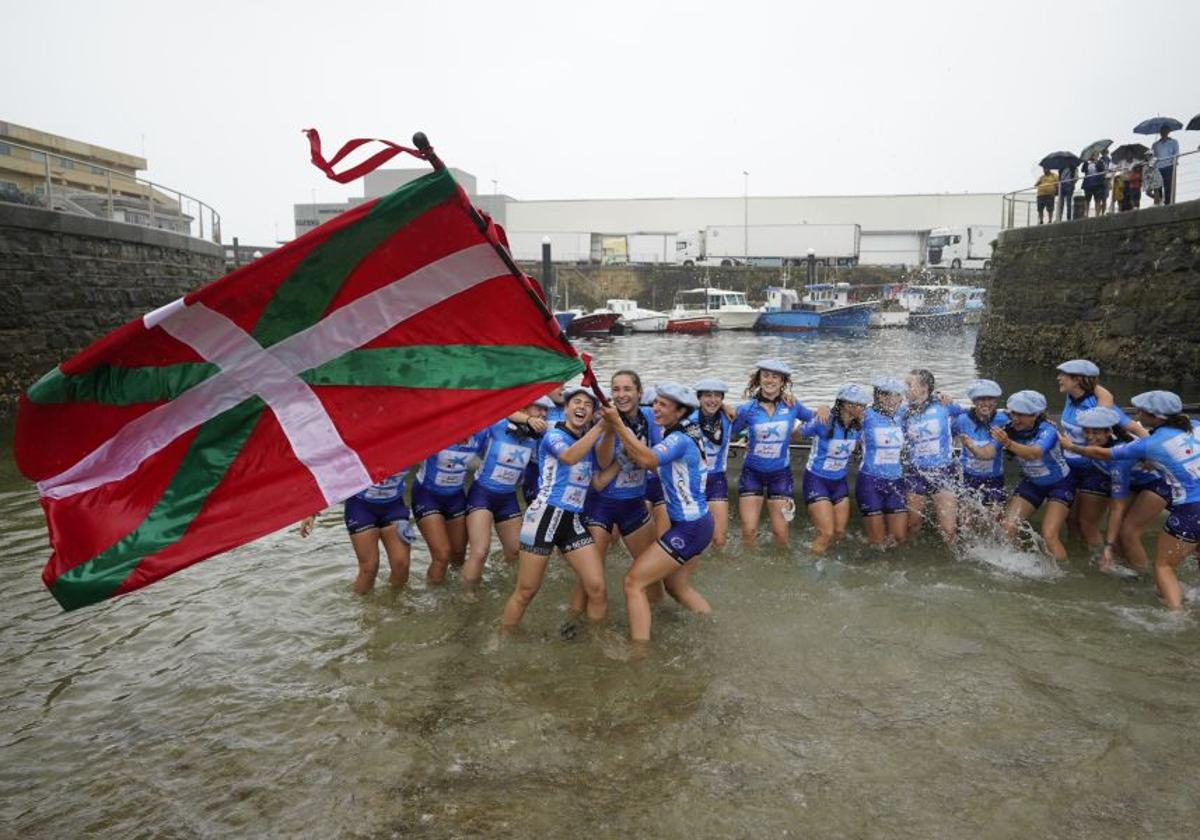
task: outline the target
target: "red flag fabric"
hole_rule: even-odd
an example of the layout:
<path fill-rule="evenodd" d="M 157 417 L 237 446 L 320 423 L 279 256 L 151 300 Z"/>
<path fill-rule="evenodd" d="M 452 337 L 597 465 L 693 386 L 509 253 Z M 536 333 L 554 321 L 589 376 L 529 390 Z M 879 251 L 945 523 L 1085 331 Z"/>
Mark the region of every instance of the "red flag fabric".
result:
<path fill-rule="evenodd" d="M 288 525 L 464 438 L 581 372 L 584 367 L 538 299 L 528 278 L 515 275 L 448 172 L 439 169 L 381 199 L 358 205 L 275 252 L 104 337 L 37 381 L 20 400 L 14 452 L 21 472 L 38 484 L 53 551 L 42 577 L 56 599 L 68 609 L 127 593 L 208 557 Z"/>

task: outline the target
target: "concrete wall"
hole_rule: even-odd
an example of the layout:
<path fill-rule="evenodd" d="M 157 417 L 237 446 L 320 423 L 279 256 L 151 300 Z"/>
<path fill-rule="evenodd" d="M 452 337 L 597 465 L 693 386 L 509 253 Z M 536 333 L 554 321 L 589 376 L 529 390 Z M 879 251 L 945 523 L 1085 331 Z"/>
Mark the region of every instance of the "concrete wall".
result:
<path fill-rule="evenodd" d="M 18 395 L 34 380 L 110 330 L 175 299 L 224 273 L 222 248 L 214 243 L 153 229 L 0 202 L 0 413 L 10 412 Z"/>
<path fill-rule="evenodd" d="M 1105 371 L 1152 381 L 1167 389 L 1193 383 L 1200 377 L 1200 200 L 1167 207 L 1151 207 L 1128 213 L 1003 232 L 994 256 L 992 287 L 975 354 L 982 366 L 991 367 L 1009 360 L 1052 366 L 1076 356 L 1092 359 Z"/>

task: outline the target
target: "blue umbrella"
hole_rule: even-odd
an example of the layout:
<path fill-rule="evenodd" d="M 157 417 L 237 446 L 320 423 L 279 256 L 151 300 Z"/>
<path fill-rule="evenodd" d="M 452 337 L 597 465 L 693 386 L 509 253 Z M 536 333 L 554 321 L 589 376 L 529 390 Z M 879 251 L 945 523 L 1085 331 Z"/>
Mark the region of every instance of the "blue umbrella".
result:
<path fill-rule="evenodd" d="M 1134 133 L 1145 135 L 1151 135 L 1158 134 L 1164 127 L 1171 131 L 1175 131 L 1183 129 L 1183 124 L 1178 120 L 1168 117 L 1157 116 L 1143 121 L 1133 128 Z"/>
<path fill-rule="evenodd" d="M 1068 151 L 1057 151 L 1049 154 L 1042 159 L 1039 163 L 1040 166 L 1051 169 L 1069 169 L 1078 166 L 1081 161 L 1077 156 Z"/>

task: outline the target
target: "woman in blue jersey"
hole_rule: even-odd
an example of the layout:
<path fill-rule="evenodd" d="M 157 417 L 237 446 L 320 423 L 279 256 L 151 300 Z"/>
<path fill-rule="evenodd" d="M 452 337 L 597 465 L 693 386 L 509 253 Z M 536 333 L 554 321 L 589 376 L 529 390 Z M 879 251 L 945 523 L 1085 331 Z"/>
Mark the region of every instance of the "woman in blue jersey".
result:
<path fill-rule="evenodd" d="M 654 410 L 655 421 L 665 429 L 662 441 L 652 447 L 645 446 L 622 421 L 619 412 L 612 405 L 603 409 L 606 426 L 617 434 L 632 459 L 646 469 L 654 469 L 659 473 L 671 523 L 670 529 L 638 556 L 623 580 L 631 637 L 635 641 L 648 641 L 650 637 L 651 613 L 648 590 L 661 581 L 673 598 L 693 612 L 710 613 L 710 604 L 690 585 L 690 575 L 701 553 L 711 540 L 713 527 L 704 492 L 706 470 L 704 448 L 699 429 L 686 418 L 699 404 L 692 390 L 673 382 L 658 384 Z"/>
<path fill-rule="evenodd" d="M 1018 526 L 1046 503 L 1040 530 L 1047 549 L 1058 560 L 1065 560 L 1067 556 L 1060 534 L 1074 497 L 1074 487 L 1070 477 L 1070 470 L 1063 456 L 1056 428 L 1045 418 L 1046 400 L 1042 394 L 1031 390 L 1023 390 L 1010 395 L 1006 404 L 1010 420 L 1004 428 L 992 427 L 990 432 L 994 440 L 1018 459 L 1024 476 L 1007 504 L 1003 523 L 1010 540 L 1016 542 Z"/>
<path fill-rule="evenodd" d="M 953 424 L 953 431 L 961 445 L 960 457 L 963 487 L 967 493 L 986 506 L 995 508 L 1003 505 L 1006 499 L 1002 450 L 989 434 L 992 427 L 1003 427 L 1009 423 L 1008 414 L 997 409 L 1002 390 L 993 380 L 978 380 L 968 385 L 967 396 L 972 402 L 972 408 L 956 417 Z"/>
<path fill-rule="evenodd" d="M 1065 454 L 1075 491 L 1075 499 L 1067 523 L 1072 534 L 1083 539 L 1093 550 L 1098 550 L 1103 542 L 1099 525 L 1110 502 L 1105 488 L 1107 475 L 1078 454 L 1069 451 Z M 1076 420 L 1078 413 L 1099 406 L 1114 407 L 1113 395 L 1098 383 L 1099 367 L 1087 359 L 1075 359 L 1064 362 L 1057 367 L 1058 391 L 1066 396 L 1059 426 L 1072 442 L 1081 445 L 1085 444 L 1083 430 Z M 1144 435 L 1145 431 L 1121 412 L 1121 425 L 1136 436 Z"/>
<path fill-rule="evenodd" d="M 448 567 L 462 565 L 465 559 L 467 537 L 466 524 L 467 501 L 463 486 L 473 459 L 477 458 L 483 437 L 477 433 L 430 456 L 420 464 L 415 475 L 411 496 L 413 512 L 418 527 L 430 553 L 430 562 L 427 572 L 427 580 L 435 585 L 444 582 Z"/>
<path fill-rule="evenodd" d="M 927 498 L 932 496 L 935 518 L 940 532 L 947 542 L 954 542 L 957 530 L 957 501 L 958 469 L 952 448 L 952 426 L 954 418 L 964 411 L 936 392 L 934 374 L 927 369 L 913 369 L 906 378 L 906 403 L 901 419 L 905 432 L 905 476 L 910 536 L 921 528 Z"/>
<path fill-rule="evenodd" d="M 828 420 L 823 422 L 815 417 L 802 427 L 802 434 L 810 439 L 811 449 L 804 473 L 802 489 L 809 517 L 816 533 L 811 546 L 813 553 L 822 554 L 834 540 L 840 540 L 845 534 L 850 510 L 847 477 L 849 463 L 861 437 L 863 420 L 868 405 L 873 399 L 866 386 L 851 383 L 841 388 L 838 392 Z"/>
<path fill-rule="evenodd" d="M 1172 392 L 1152 391 L 1135 396 L 1131 403 L 1138 409 L 1137 418 L 1150 432 L 1148 437 L 1106 448 L 1070 444 L 1071 450 L 1080 455 L 1101 460 L 1147 461 L 1163 476 L 1172 493 L 1170 512 L 1157 541 L 1154 566 L 1156 584 L 1160 595 L 1170 610 L 1181 610 L 1183 594 L 1175 572 L 1177 565 L 1195 549 L 1200 540 L 1200 439 L 1187 415 L 1182 413 L 1182 401 Z"/>
<path fill-rule="evenodd" d="M 651 513 L 656 535 L 661 536 L 670 526 L 670 522 L 665 505 L 665 499 L 657 472 L 650 469 L 647 473 L 646 490 L 646 504 Z M 656 388 L 652 386 L 647 386 L 642 393 L 640 403 L 646 410 L 651 410 L 657 395 Z M 656 424 L 657 439 L 661 439 L 662 429 Z"/>
<path fill-rule="evenodd" d="M 1135 482 L 1143 487 L 1160 483 L 1166 487 L 1156 473 L 1144 471 L 1134 461 L 1093 459 L 1087 461 L 1106 477 L 1103 486 L 1110 500 L 1109 512 L 1104 535 L 1104 548 L 1098 563 L 1101 571 L 1121 578 L 1138 577 L 1138 570 L 1145 573 L 1147 566 L 1144 550 L 1140 545 L 1140 529 L 1137 534 L 1138 548 L 1141 552 L 1140 563 L 1136 569 L 1117 562 L 1117 553 L 1126 551 L 1122 534 L 1125 530 L 1125 522 L 1134 500 L 1142 494 L 1134 486 Z M 1122 414 L 1114 408 L 1098 406 L 1077 413 L 1075 421 L 1082 428 L 1086 447 L 1110 448 L 1116 444 L 1134 441 L 1133 436 L 1121 428 Z M 1074 442 L 1060 430 L 1060 443 L 1066 452 Z M 1162 503 L 1162 498 L 1154 492 L 1146 490 L 1151 499 Z"/>
<path fill-rule="evenodd" d="M 904 543 L 908 532 L 908 517 L 902 468 L 904 433 L 898 416 L 901 412 L 904 385 L 895 377 L 879 377 L 873 384 L 873 404 L 864 414 L 861 439 L 863 450 L 862 462 L 856 481 L 855 493 L 869 544 L 876 546 Z"/>
<path fill-rule="evenodd" d="M 462 570 L 462 584 L 471 588 L 480 581 L 491 544 L 491 531 L 494 525 L 505 559 L 509 563 L 515 562 L 518 552 L 521 510 L 517 500 L 516 489 L 530 463 L 546 428 L 544 403 L 538 401 L 492 425 L 483 435 L 481 462 L 467 496 L 467 515 L 468 555 Z"/>
<path fill-rule="evenodd" d="M 724 397 L 728 390 L 726 383 L 716 378 L 705 378 L 698 381 L 695 386 L 699 407 L 690 418 L 700 429 L 707 462 L 707 471 L 705 487 L 706 500 L 714 522 L 712 545 L 719 548 L 724 546 L 727 539 L 729 520 L 728 487 L 726 471 L 731 437 L 732 422 L 724 410 Z"/>
<path fill-rule="evenodd" d="M 542 467 L 539 495 L 526 509 L 521 525 L 517 583 L 505 606 L 501 620 L 502 628 L 512 629 L 519 625 L 529 604 L 540 589 L 550 554 L 557 548 L 583 584 L 587 600 L 587 615 L 594 623 L 603 620 L 607 610 L 606 589 L 602 562 L 594 540 L 581 519 L 588 488 L 604 486 L 616 474 L 617 464 L 612 458 L 612 435 L 603 436 L 604 424 L 592 423 L 595 410 L 595 397 L 582 385 L 564 389 L 565 406 L 564 419 L 546 432 L 539 446 L 539 457 Z M 599 460 L 611 464 L 606 470 L 597 469 L 597 448 Z"/>
<path fill-rule="evenodd" d="M 379 546 L 381 542 L 388 557 L 390 569 L 389 583 L 393 589 L 404 588 L 409 577 L 411 542 L 415 535 L 409 520 L 409 512 L 404 502 L 405 480 L 409 470 L 407 468 L 345 500 L 344 506 L 344 521 L 358 562 L 358 573 L 353 585 L 353 593 L 360 595 L 370 592 L 374 586 L 379 566 Z M 301 521 L 300 533 L 303 538 L 309 536 L 315 523 L 315 514 Z"/>
<path fill-rule="evenodd" d="M 776 544 L 788 545 L 788 521 L 795 508 L 793 479 L 791 471 L 789 445 L 799 423 L 809 421 L 816 415 L 791 395 L 791 370 L 785 363 L 775 359 L 760 360 L 744 392 L 749 399 L 737 407 L 733 414 L 732 434 L 747 430 L 748 444 L 738 487 L 742 541 L 752 544 L 756 539 L 765 496 L 771 530 Z"/>
<path fill-rule="evenodd" d="M 552 427 L 563 419 L 564 413 L 564 408 L 561 402 L 563 386 L 559 385 L 545 396 L 538 399 L 534 404 L 542 409 L 541 417 L 545 422 L 547 428 Z M 540 464 L 537 457 L 538 448 L 534 448 L 534 456 L 526 467 L 522 482 L 522 493 L 527 506 L 537 497 L 540 479 Z"/>

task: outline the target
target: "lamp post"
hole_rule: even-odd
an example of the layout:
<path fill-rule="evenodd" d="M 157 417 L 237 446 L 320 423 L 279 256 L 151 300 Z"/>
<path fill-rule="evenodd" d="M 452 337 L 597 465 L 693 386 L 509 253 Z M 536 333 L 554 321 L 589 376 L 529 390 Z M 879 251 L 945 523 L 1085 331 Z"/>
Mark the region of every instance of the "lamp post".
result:
<path fill-rule="evenodd" d="M 810 286 L 814 283 L 815 277 L 815 264 L 816 266 L 815 250 L 811 247 L 807 249 L 807 281 Z"/>
<path fill-rule="evenodd" d="M 553 312 L 556 306 L 556 291 L 552 271 L 551 238 L 547 235 L 542 238 L 542 279 L 549 304 L 552 312 Z"/>
<path fill-rule="evenodd" d="M 748 244 L 748 180 L 749 172 L 743 169 L 744 183 L 744 211 L 743 228 L 744 250 L 744 263 L 748 263 L 748 255 L 749 251 Z"/>

